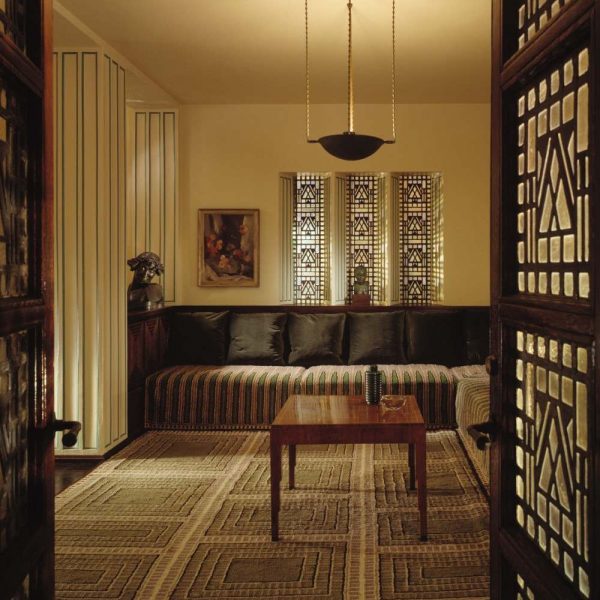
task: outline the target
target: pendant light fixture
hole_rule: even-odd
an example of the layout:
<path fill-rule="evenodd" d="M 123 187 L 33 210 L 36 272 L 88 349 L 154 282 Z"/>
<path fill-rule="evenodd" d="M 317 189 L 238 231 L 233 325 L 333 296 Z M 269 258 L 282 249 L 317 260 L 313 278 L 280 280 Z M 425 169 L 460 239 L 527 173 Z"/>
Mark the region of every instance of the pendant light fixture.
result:
<path fill-rule="evenodd" d="M 392 140 L 385 140 L 371 135 L 359 134 L 354 131 L 354 98 L 352 50 L 352 0 L 347 2 L 348 14 L 348 48 L 347 71 L 348 96 L 347 103 L 348 130 L 342 133 L 329 135 L 314 139 L 310 139 L 310 78 L 309 55 L 308 14 L 308 0 L 305 0 L 305 51 L 306 59 L 305 63 L 306 83 L 306 135 L 308 143 L 319 143 L 329 154 L 344 160 L 360 160 L 372 155 L 384 144 L 392 144 L 396 142 L 395 121 L 395 0 L 392 0 L 392 87 L 391 93 L 392 105 Z"/>

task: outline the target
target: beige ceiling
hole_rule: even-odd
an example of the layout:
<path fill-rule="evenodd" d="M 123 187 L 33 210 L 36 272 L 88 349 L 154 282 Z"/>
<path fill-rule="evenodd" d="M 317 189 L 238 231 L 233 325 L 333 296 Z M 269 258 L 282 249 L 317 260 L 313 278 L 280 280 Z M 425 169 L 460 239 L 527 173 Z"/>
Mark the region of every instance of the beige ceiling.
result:
<path fill-rule="evenodd" d="M 304 0 L 60 0 L 61 4 L 182 103 L 304 103 Z M 401 103 L 473 103 L 489 101 L 491 0 L 396 0 L 397 20 L 397 101 Z M 391 0 L 354 0 L 353 12 L 356 102 L 375 103 L 390 101 L 391 84 Z M 346 92 L 346 0 L 309 0 L 310 49 L 312 97 L 313 102 L 335 103 L 344 101 Z M 60 39 L 62 28 L 57 33 L 57 44 L 68 44 L 69 40 Z"/>

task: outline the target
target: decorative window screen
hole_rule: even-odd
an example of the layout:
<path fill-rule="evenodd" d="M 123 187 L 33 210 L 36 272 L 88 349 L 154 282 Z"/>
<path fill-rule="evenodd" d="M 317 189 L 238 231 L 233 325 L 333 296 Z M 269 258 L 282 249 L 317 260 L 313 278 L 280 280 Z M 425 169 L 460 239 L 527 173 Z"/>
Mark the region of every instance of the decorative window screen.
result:
<path fill-rule="evenodd" d="M 330 283 L 328 212 L 329 207 L 328 196 L 328 179 L 318 174 L 297 174 L 293 210 L 292 244 L 293 276 L 293 299 L 296 304 L 323 304 L 330 300 Z"/>
<path fill-rule="evenodd" d="M 535 595 L 532 590 L 527 584 L 521 575 L 517 573 L 516 578 L 516 600 L 535 600 Z"/>
<path fill-rule="evenodd" d="M 29 290 L 28 253 L 29 240 L 28 231 L 28 148 L 25 113 L 22 99 L 9 90 L 4 80 L 0 77 L 0 298 L 26 296 Z"/>
<path fill-rule="evenodd" d="M 518 272 L 517 285 L 519 292 L 575 300 L 590 301 L 590 169 L 589 144 L 589 49 L 580 47 L 526 88 L 516 99 L 519 122 L 518 132 L 517 223 L 518 230 L 517 249 Z"/>
<path fill-rule="evenodd" d="M 372 302 L 378 304 L 385 302 L 385 297 L 384 210 L 385 197 L 383 191 L 382 179 L 381 175 L 361 174 L 348 174 L 346 178 L 346 197 L 345 202 L 346 224 L 346 239 L 347 299 L 349 303 L 353 293 L 354 271 L 358 265 L 367 267 L 369 288 Z"/>
<path fill-rule="evenodd" d="M 547 26 L 548 22 L 558 14 L 565 6 L 577 0 L 522 0 L 518 9 L 518 46 L 520 50 L 534 35 Z"/>
<path fill-rule="evenodd" d="M 28 494 L 28 429 L 29 399 L 28 388 L 31 372 L 28 356 L 28 332 L 22 331 L 0 337 L 0 422 L 0 430 L 2 434 L 2 452 L 0 452 L 0 498 L 3 511 L 0 515 L 0 552 L 4 552 L 26 522 L 27 516 L 26 501 Z"/>
<path fill-rule="evenodd" d="M 27 0 L 4 0 L 0 9 L 0 31 L 7 37 L 11 39 L 20 50 L 26 51 L 26 10 Z"/>
<path fill-rule="evenodd" d="M 399 289 L 398 298 L 401 304 L 412 305 L 424 305 L 441 301 L 443 277 L 443 237 L 441 175 L 433 173 L 399 173 L 392 176 L 392 193 L 393 213 L 396 217 L 398 232 L 398 248 L 393 250 L 399 254 L 398 266 L 399 272 L 398 283 Z"/>
<path fill-rule="evenodd" d="M 562 339 L 520 329 L 510 332 L 509 345 L 515 349 L 514 373 L 517 385 L 514 398 L 515 428 L 514 454 L 515 468 L 515 521 L 550 559 L 564 577 L 573 582 L 583 598 L 589 597 L 589 513 L 592 509 L 589 491 L 590 481 L 593 476 L 591 465 L 590 431 L 588 402 L 593 402 L 592 368 L 593 352 L 590 345 L 580 340 Z"/>

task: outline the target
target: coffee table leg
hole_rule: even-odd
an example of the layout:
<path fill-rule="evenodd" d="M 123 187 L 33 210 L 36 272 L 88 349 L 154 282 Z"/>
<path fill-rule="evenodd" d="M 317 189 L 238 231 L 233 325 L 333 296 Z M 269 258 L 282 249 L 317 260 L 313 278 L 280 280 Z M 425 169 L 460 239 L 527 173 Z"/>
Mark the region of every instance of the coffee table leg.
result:
<path fill-rule="evenodd" d="M 415 481 L 415 444 L 408 444 L 408 451 L 409 473 L 409 490 L 416 490 Z"/>
<path fill-rule="evenodd" d="M 421 541 L 427 541 L 427 494 L 426 471 L 426 436 L 424 431 L 417 445 L 416 460 L 416 464 L 418 487 L 418 504 L 420 516 L 420 521 Z"/>
<path fill-rule="evenodd" d="M 289 488 L 290 490 L 295 488 L 295 476 L 296 454 L 296 445 L 288 445 L 289 459 Z"/>
<path fill-rule="evenodd" d="M 272 541 L 278 541 L 279 509 L 280 511 L 280 491 L 281 469 L 281 445 L 271 431 L 270 442 L 271 484 L 271 519 Z"/>

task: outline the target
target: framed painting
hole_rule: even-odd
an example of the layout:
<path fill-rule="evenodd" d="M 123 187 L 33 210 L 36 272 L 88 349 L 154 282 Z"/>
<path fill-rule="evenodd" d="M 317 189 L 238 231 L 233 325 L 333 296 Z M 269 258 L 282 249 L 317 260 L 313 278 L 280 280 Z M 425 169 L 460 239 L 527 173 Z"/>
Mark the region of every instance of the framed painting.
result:
<path fill-rule="evenodd" d="M 244 287 L 259 286 L 259 209 L 200 209 L 198 215 L 199 241 L 199 286 Z"/>

